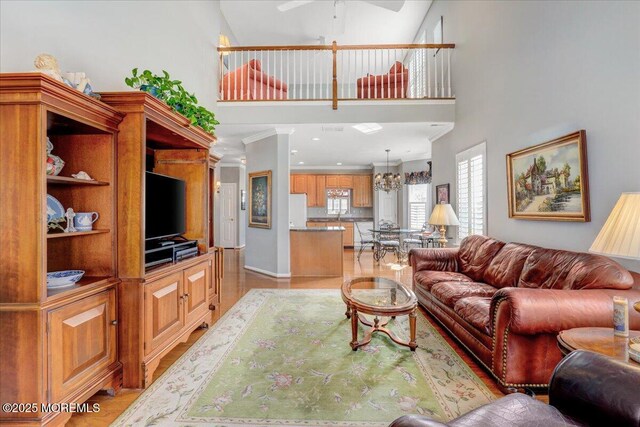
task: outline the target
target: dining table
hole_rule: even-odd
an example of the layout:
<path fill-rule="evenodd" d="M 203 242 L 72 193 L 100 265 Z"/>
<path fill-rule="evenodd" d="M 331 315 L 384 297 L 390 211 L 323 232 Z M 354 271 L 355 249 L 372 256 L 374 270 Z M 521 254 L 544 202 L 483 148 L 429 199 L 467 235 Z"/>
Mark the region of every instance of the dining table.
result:
<path fill-rule="evenodd" d="M 428 234 L 424 233 L 422 229 L 400 228 L 373 228 L 368 230 L 373 234 L 375 243 L 374 242 L 373 256 L 375 261 L 378 262 L 394 247 L 383 244 L 384 241 L 398 241 L 397 249 L 395 250 L 398 261 L 401 262 L 408 259 L 408 245 L 405 245 L 405 240 L 414 236 L 421 241 L 420 247 L 428 247 L 429 244 L 435 244 L 435 239 L 439 237 L 438 233 Z M 435 238 L 432 234 L 436 234 Z"/>

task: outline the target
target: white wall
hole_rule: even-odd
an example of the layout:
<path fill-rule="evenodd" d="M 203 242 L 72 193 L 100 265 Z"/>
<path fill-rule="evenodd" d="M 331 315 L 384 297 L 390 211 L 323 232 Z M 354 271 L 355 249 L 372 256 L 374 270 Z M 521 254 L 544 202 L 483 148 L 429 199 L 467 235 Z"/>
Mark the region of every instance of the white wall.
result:
<path fill-rule="evenodd" d="M 272 197 L 271 204 L 272 224 L 271 229 L 248 227 L 247 219 L 245 258 L 245 267 L 254 270 L 278 277 L 290 277 L 289 204 L 289 180 L 290 156 L 289 149 L 290 143 L 288 134 L 275 134 L 248 144 L 246 148 L 246 170 L 247 174 L 252 172 L 272 170 Z M 250 215 L 249 210 L 246 215 Z"/>
<path fill-rule="evenodd" d="M 181 80 L 186 89 L 195 93 L 201 104 L 208 108 L 215 107 L 217 80 L 217 46 L 220 27 L 220 14 L 219 1 L 0 1 L 0 72 L 32 71 L 34 58 L 41 53 L 48 53 L 57 57 L 62 71 L 84 71 L 89 76 L 96 91 L 131 90 L 124 83 L 124 79 L 134 67 L 147 68 L 157 73 L 167 70 L 173 78 Z"/>
<path fill-rule="evenodd" d="M 625 191 L 640 191 L 640 8 L 640 2 L 576 2 L 440 1 L 434 2 L 427 16 L 428 37 L 436 20 L 443 14 L 445 40 L 456 44 L 452 68 L 456 91 L 456 122 L 454 130 L 433 144 L 434 185 L 451 183 L 452 198 L 455 202 L 455 154 L 483 140 L 487 141 L 488 195 L 488 233 L 502 240 L 524 242 L 552 248 L 587 251 L 621 193 Z M 592 221 L 588 223 L 540 222 L 508 219 L 505 154 L 575 131 L 586 128 Z M 629 268 L 640 270 L 640 262 L 622 262 Z"/>

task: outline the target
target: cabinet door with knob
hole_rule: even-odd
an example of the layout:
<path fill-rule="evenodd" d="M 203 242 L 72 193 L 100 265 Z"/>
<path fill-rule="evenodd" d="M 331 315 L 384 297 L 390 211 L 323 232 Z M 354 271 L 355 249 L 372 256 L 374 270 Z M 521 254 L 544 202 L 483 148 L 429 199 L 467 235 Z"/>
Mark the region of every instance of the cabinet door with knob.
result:
<path fill-rule="evenodd" d="M 117 333 L 116 300 L 115 289 L 110 289 L 92 296 L 77 301 L 48 312 L 47 317 L 50 376 L 50 402 L 60 402 L 71 393 L 95 379 L 94 377 L 117 361 L 117 349 L 116 345 Z"/>
<path fill-rule="evenodd" d="M 209 284 L 211 281 L 211 268 L 210 261 L 206 261 L 189 268 L 184 271 L 184 295 L 183 293 L 185 319 L 184 323 L 188 325 L 199 319 L 204 314 L 209 310 Z"/>
<path fill-rule="evenodd" d="M 182 328 L 184 324 L 184 310 L 185 300 L 183 288 L 183 272 L 178 272 L 146 284 L 145 285 L 145 327 L 145 341 L 144 339 L 145 354 L 150 354 L 155 349 L 163 345 L 165 341 L 173 338 Z"/>

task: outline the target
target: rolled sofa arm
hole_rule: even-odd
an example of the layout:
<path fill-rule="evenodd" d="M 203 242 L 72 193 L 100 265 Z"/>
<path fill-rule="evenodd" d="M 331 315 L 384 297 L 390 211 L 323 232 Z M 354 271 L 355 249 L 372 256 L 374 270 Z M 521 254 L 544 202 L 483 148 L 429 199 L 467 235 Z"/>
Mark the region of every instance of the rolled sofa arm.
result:
<path fill-rule="evenodd" d="M 542 289 L 524 288 L 504 288 L 495 293 L 491 302 L 491 331 L 503 329 L 507 326 L 511 332 L 523 335 L 531 335 L 545 333 L 555 333 L 572 328 L 583 327 L 613 327 L 613 296 L 619 296 L 626 297 L 629 301 L 629 316 L 631 329 L 640 329 L 640 314 L 634 311 L 632 306 L 634 302 L 640 300 L 640 290 L 633 289 L 625 290 L 601 289 L 575 290 Z"/>
<path fill-rule="evenodd" d="M 551 379 L 549 387 L 549 403 L 558 409 L 564 414 L 590 425 L 640 426 L 640 367 L 612 359 L 593 352 L 579 350 L 571 353 L 558 364 Z"/>
<path fill-rule="evenodd" d="M 457 260 L 458 248 L 430 248 L 426 249 L 420 248 L 415 248 L 410 250 L 409 257 L 409 262 L 413 269 L 413 273 L 424 270 L 439 271 L 447 271 L 454 272 L 458 271 L 458 265 Z"/>

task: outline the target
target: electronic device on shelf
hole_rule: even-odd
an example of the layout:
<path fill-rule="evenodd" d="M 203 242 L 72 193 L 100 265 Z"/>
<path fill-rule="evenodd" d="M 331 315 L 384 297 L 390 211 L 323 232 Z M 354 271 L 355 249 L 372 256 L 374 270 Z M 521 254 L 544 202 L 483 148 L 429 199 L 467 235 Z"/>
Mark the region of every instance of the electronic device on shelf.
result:
<path fill-rule="evenodd" d="M 168 176 L 146 171 L 145 176 L 146 183 L 145 190 L 145 268 L 149 268 L 167 263 L 174 263 L 198 255 L 198 246 L 196 240 L 189 240 L 181 236 L 186 232 L 186 185 L 185 181 Z"/>
<path fill-rule="evenodd" d="M 170 242 L 169 238 L 176 236 L 180 236 L 186 232 L 186 185 L 185 181 L 168 176 L 146 171 L 145 176 L 146 183 L 145 188 L 145 239 L 148 241 L 152 239 L 163 239 Z"/>
<path fill-rule="evenodd" d="M 180 236 L 173 238 L 181 240 L 171 240 L 171 244 L 165 245 L 167 241 L 147 240 L 145 248 L 145 268 L 149 268 L 167 263 L 173 263 L 197 256 L 199 253 L 197 244 L 197 240 L 188 240 Z"/>

